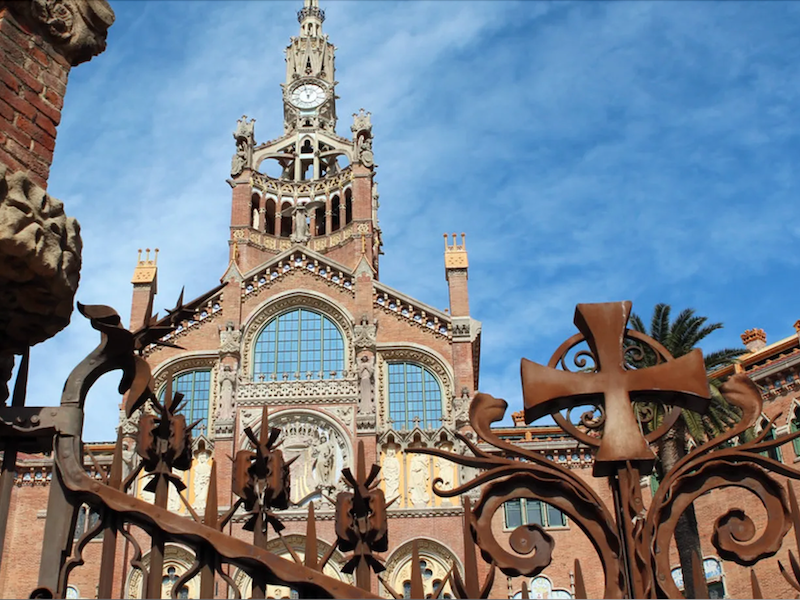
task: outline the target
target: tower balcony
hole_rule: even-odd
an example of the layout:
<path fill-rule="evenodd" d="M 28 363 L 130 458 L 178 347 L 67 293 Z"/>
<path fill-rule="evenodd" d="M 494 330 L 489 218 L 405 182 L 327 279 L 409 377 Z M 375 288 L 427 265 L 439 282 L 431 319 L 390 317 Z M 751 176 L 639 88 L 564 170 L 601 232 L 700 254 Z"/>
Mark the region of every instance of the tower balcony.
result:
<path fill-rule="evenodd" d="M 352 238 L 354 233 L 353 214 L 352 169 L 349 167 L 334 175 L 313 181 L 297 181 L 275 178 L 256 172 L 252 173 L 251 218 L 250 227 L 234 227 L 233 239 L 240 242 L 246 242 L 268 251 L 279 252 L 287 249 L 296 243 L 307 243 L 311 249 L 322 252 L 342 244 Z"/>

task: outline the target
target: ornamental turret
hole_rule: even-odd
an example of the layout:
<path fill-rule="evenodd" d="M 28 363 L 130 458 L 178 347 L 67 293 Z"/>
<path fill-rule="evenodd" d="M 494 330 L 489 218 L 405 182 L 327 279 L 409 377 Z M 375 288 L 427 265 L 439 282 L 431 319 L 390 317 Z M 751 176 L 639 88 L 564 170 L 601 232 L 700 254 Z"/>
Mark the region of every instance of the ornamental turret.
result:
<path fill-rule="evenodd" d="M 374 158 L 371 114 L 362 109 L 352 117 L 351 140 L 336 133 L 336 103 L 334 71 L 335 47 L 321 31 L 325 16 L 316 0 L 304 0 L 303 8 L 298 13 L 299 35 L 292 37 L 286 51 L 286 81 L 281 84 L 284 108 L 283 135 L 259 145 L 255 140 L 254 120 L 242 116 L 235 129 L 236 153 L 232 159 L 230 183 L 233 189 L 230 252 L 231 261 L 242 274 L 297 244 L 330 256 L 345 266 L 353 269 L 364 258 L 376 276 L 382 243 L 377 219 L 378 197 L 374 174 L 376 166 Z"/>

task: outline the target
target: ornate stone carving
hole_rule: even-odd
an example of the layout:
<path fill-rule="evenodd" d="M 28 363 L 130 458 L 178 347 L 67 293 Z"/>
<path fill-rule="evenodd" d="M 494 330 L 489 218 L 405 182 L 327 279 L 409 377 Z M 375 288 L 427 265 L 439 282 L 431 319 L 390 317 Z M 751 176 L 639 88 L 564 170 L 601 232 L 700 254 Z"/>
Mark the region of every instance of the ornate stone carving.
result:
<path fill-rule="evenodd" d="M 255 144 L 254 135 L 254 126 L 255 120 L 251 119 L 248 123 L 247 117 L 243 115 L 243 117 L 237 121 L 237 127 L 233 134 L 236 144 L 236 152 L 232 158 L 231 171 L 231 176 L 235 177 L 242 173 L 245 168 L 252 168 L 253 154 L 253 148 Z"/>
<path fill-rule="evenodd" d="M 354 343 L 357 351 L 363 349 L 375 349 L 377 330 L 377 324 L 370 324 L 367 315 L 363 315 L 360 324 L 354 326 Z"/>
<path fill-rule="evenodd" d="M 240 353 L 241 331 L 236 329 L 232 321 L 227 321 L 225 328 L 220 330 L 220 344 L 219 353 L 221 357 L 226 356 L 233 356 L 238 357 Z"/>
<path fill-rule="evenodd" d="M 363 416 L 370 415 L 375 413 L 374 383 L 374 359 L 370 354 L 365 354 L 360 357 L 358 368 L 359 384 L 359 403 L 358 408 L 359 416 Z"/>
<path fill-rule="evenodd" d="M 469 422 L 469 406 L 471 401 L 469 388 L 465 387 L 462 387 L 460 395 L 453 399 L 453 420 L 454 426 L 458 429 L 468 424 Z"/>
<path fill-rule="evenodd" d="M 336 416 L 348 429 L 352 430 L 353 424 L 354 408 L 351 404 L 346 406 L 332 406 L 325 409 L 329 412 Z"/>
<path fill-rule="evenodd" d="M 193 507 L 198 514 L 202 514 L 206 507 L 208 487 L 210 481 L 211 467 L 210 460 L 211 456 L 208 451 L 202 450 L 197 455 L 196 459 L 197 461 L 194 467 L 192 475 L 193 479 L 193 488 L 194 500 Z"/>
<path fill-rule="evenodd" d="M 346 400 L 355 401 L 359 396 L 357 379 L 353 376 L 341 379 L 320 379 L 289 381 L 239 382 L 236 397 L 238 403 L 255 404 L 284 404 L 288 400 L 305 400 L 313 402 L 333 402 L 340 403 Z"/>
<path fill-rule="evenodd" d="M 471 337 L 471 317 L 452 317 L 452 333 L 454 341 L 469 341 Z"/>
<path fill-rule="evenodd" d="M 407 488 L 409 502 L 415 507 L 422 507 L 427 506 L 431 498 L 429 491 L 430 473 L 430 461 L 428 455 L 416 454 L 412 454 L 409 463 L 409 472 Z"/>
<path fill-rule="evenodd" d="M 438 474 L 438 478 L 442 480 L 439 487 L 442 489 L 452 489 L 457 478 L 456 469 L 456 465 L 452 462 L 437 456 L 435 462 Z M 458 498 L 443 498 L 441 502 L 445 503 L 456 504 Z"/>
<path fill-rule="evenodd" d="M 365 166 L 370 168 L 374 166 L 374 157 L 372 149 L 372 141 L 371 136 L 363 135 L 358 138 L 357 145 L 357 160 Z"/>
<path fill-rule="evenodd" d="M 397 447 L 394 445 L 390 445 L 385 448 L 385 453 L 381 472 L 385 485 L 385 495 L 387 502 L 392 500 L 399 495 L 399 487 L 400 465 L 397 455 Z"/>
<path fill-rule="evenodd" d="M 105 0 L 33 0 L 26 2 L 8 2 L 4 3 L 15 15 L 39 31 L 73 67 L 105 51 L 106 46 L 107 29 L 113 24 L 115 17 L 113 10 Z"/>
<path fill-rule="evenodd" d="M 371 134 L 372 129 L 371 118 L 371 113 L 366 111 L 362 108 L 360 108 L 358 113 L 353 113 L 353 123 L 351 126 L 351 132 L 356 136 L 362 132 L 367 132 Z"/>
<path fill-rule="evenodd" d="M 343 467 L 351 465 L 351 450 L 346 438 L 340 430 L 332 422 L 321 415 L 306 411 L 282 411 L 270 417 L 270 425 L 281 429 L 282 450 L 287 461 L 297 456 L 298 458 L 291 466 L 291 501 L 296 504 L 321 491 L 331 495 L 339 482 L 340 472 Z"/>
<path fill-rule="evenodd" d="M 235 366 L 225 365 L 220 365 L 220 371 L 219 375 L 220 389 L 219 400 L 216 414 L 216 418 L 222 420 L 228 420 L 232 418 L 233 414 L 233 405 L 234 407 L 237 378 Z"/>
<path fill-rule="evenodd" d="M 79 223 L 65 215 L 62 203 L 31 182 L 25 172 L 9 173 L 6 165 L 0 165 L 0 291 L 0 354 L 22 354 L 26 348 L 52 337 L 69 323 L 80 274 L 82 246 Z"/>

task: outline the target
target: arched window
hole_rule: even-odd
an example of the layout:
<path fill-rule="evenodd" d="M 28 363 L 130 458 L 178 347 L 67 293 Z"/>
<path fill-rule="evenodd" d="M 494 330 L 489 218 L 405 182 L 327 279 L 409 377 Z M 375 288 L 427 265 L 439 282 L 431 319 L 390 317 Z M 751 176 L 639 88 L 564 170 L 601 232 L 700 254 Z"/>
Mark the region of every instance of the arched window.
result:
<path fill-rule="evenodd" d="M 352 212 L 352 191 L 349 187 L 345 192 L 345 223 L 348 224 L 352 221 L 353 217 Z"/>
<path fill-rule="evenodd" d="M 320 378 L 327 379 L 341 377 L 344 366 L 344 343 L 342 333 L 330 318 L 314 311 L 306 309 L 294 309 L 271 320 L 257 337 L 255 348 L 254 374 L 257 380 L 263 376 L 267 379 L 305 379 L 309 372 L 314 379 Z"/>
<path fill-rule="evenodd" d="M 340 227 L 340 197 L 336 195 L 332 197 L 331 204 L 332 218 L 331 223 L 331 232 L 337 231 Z"/>
<path fill-rule="evenodd" d="M 717 559 L 712 557 L 708 557 L 703 560 L 704 573 L 709 594 L 708 598 L 724 598 L 726 593 L 721 562 Z M 671 573 L 674 581 L 679 590 L 683 591 L 684 585 L 683 573 L 680 567 L 672 568 Z"/>
<path fill-rule="evenodd" d="M 442 413 L 442 396 L 441 385 L 433 373 L 423 366 L 412 363 L 399 362 L 388 364 L 389 390 L 389 415 L 395 429 L 408 430 L 418 426 L 424 429 L 435 429 L 441 425 Z"/>
<path fill-rule="evenodd" d="M 207 369 L 184 372 L 172 378 L 172 394 L 180 392 L 184 397 L 182 402 L 183 406 L 180 412 L 184 414 L 188 426 L 200 418 L 201 422 L 193 430 L 195 434 L 207 435 L 211 371 Z M 163 402 L 166 386 L 163 386 L 158 398 Z"/>
<path fill-rule="evenodd" d="M 320 207 L 315 210 L 315 224 L 316 228 L 315 235 L 318 236 L 322 236 L 326 234 L 326 215 L 324 207 Z"/>
<path fill-rule="evenodd" d="M 293 220 L 291 210 L 291 204 L 287 202 L 283 202 L 281 210 L 282 215 L 281 222 L 281 226 L 280 237 L 290 237 L 292 232 L 293 224 Z"/>
<path fill-rule="evenodd" d="M 264 231 L 272 236 L 275 232 L 275 219 L 276 207 L 275 202 L 272 198 L 268 198 L 265 205 L 264 226 Z"/>
<path fill-rule="evenodd" d="M 756 430 L 759 435 L 763 432 L 764 428 L 769 427 L 769 430 L 763 439 L 764 443 L 775 440 L 775 432 L 774 427 L 771 427 L 769 419 L 763 414 Z M 779 447 L 773 447 L 759 453 L 763 456 L 770 458 L 779 462 L 782 462 L 782 455 Z"/>

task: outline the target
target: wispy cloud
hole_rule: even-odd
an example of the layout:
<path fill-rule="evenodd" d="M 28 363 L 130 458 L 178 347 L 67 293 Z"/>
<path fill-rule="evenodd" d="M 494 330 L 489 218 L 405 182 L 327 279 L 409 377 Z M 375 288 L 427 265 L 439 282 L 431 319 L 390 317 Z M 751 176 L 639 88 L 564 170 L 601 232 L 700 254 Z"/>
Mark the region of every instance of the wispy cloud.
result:
<path fill-rule="evenodd" d="M 727 325 L 708 346 L 737 346 L 740 331 L 761 325 L 772 339 L 789 334 L 794 320 L 799 229 L 794 208 L 797 182 L 800 41 L 795 34 L 800 5 L 795 3 L 593 2 L 328 2 L 325 29 L 337 47 L 339 132 L 348 132 L 349 115 L 362 106 L 373 113 L 385 247 L 381 277 L 389 284 L 438 307 L 448 305 L 442 261 L 442 232 L 468 232 L 472 315 L 483 321 L 482 388 L 519 406 L 518 358 L 543 361 L 572 330 L 574 303 L 630 298 L 643 315 L 658 301 L 691 307 Z M 160 247 L 158 308 L 171 306 L 183 284 L 191 298 L 216 284 L 226 265 L 230 191 L 225 182 L 234 145 L 230 132 L 241 113 L 255 118 L 259 142 L 281 134 L 280 82 L 284 79 L 283 47 L 296 31 L 297 2 L 118 2 L 107 52 L 72 72 L 49 188 L 82 223 L 85 246 L 80 301 L 113 305 L 127 320 L 131 275 L 138 247 Z M 35 349 L 30 403 L 56 403 L 69 369 L 96 344 L 96 334 L 78 315 L 66 332 Z M 88 439 L 111 439 L 118 401 L 109 383 L 93 399 L 86 426 Z"/>

